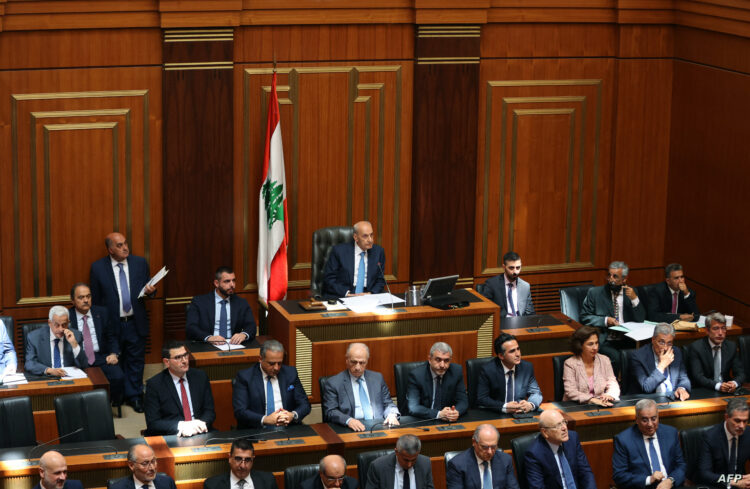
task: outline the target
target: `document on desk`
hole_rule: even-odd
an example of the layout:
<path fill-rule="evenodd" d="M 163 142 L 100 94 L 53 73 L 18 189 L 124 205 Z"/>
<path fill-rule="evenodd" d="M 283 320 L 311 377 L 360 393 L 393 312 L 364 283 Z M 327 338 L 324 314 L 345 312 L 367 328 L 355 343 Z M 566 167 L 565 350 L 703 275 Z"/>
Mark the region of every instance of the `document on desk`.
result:
<path fill-rule="evenodd" d="M 227 342 L 228 343 L 220 344 L 214 344 L 213 346 L 222 351 L 227 351 L 234 350 L 243 349 L 246 347 L 240 344 L 231 344 Z"/>
<path fill-rule="evenodd" d="M 16 385 L 29 384 L 23 373 L 13 373 L 11 374 L 6 374 L 2 377 L 0 379 L 4 385 Z"/>
<path fill-rule="evenodd" d="M 631 322 L 626 322 L 619 325 L 610 327 L 609 329 L 624 332 L 626 336 L 631 338 L 636 341 L 641 341 L 646 339 L 650 339 L 653 335 L 653 331 L 656 323 L 647 322 L 643 323 Z"/>
<path fill-rule="evenodd" d="M 141 290 L 138 297 L 139 299 L 145 296 L 146 294 L 145 290 L 146 286 L 155 286 L 169 273 L 165 266 L 157 272 Z"/>
<path fill-rule="evenodd" d="M 66 371 L 66 375 L 62 377 L 62 380 L 69 380 L 87 378 L 87 374 L 82 370 L 76 367 L 61 367 Z"/>
<path fill-rule="evenodd" d="M 352 297 L 345 297 L 340 299 L 343 304 L 352 311 L 356 313 L 370 313 L 375 311 L 378 307 L 385 306 L 391 306 L 391 304 L 397 304 L 402 303 L 405 301 L 389 293 L 383 293 L 379 294 L 370 294 Z"/>

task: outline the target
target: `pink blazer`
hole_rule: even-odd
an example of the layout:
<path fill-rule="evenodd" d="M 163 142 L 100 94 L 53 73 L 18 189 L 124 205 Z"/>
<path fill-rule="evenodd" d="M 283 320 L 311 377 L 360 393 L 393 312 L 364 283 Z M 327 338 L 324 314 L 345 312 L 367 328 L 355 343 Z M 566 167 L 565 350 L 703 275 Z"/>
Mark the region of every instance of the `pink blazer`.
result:
<path fill-rule="evenodd" d="M 564 394 L 563 401 L 575 401 L 581 403 L 587 403 L 592 396 L 589 391 L 589 386 L 585 367 L 580 356 L 572 356 L 564 362 L 563 376 L 564 388 Z M 617 400 L 620 395 L 620 389 L 617 381 L 614 375 L 610 359 L 604 355 L 597 353 L 595 357 L 593 374 L 594 380 L 594 391 L 597 396 L 605 393 Z"/>

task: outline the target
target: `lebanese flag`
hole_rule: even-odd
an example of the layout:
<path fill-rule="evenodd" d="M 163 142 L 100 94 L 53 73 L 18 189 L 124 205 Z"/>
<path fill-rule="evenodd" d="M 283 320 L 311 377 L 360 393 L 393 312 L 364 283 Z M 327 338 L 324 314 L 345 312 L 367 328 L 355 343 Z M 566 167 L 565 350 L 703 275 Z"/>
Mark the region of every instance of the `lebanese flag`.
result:
<path fill-rule="evenodd" d="M 268 111 L 267 130 L 263 166 L 263 176 L 259 199 L 259 236 L 257 274 L 259 299 L 265 303 L 286 297 L 288 283 L 287 250 L 288 244 L 288 217 L 284 162 L 278 99 L 276 88 L 276 75 L 274 71 Z"/>

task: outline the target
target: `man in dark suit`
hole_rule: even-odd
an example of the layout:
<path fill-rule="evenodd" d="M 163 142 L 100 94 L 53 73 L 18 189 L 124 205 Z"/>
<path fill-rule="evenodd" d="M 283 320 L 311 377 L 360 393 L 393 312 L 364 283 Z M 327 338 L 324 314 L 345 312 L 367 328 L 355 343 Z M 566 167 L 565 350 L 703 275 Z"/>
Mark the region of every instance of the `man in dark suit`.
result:
<path fill-rule="evenodd" d="M 236 278 L 233 269 L 223 266 L 216 269 L 214 283 L 215 290 L 210 293 L 194 297 L 187 312 L 186 325 L 186 335 L 188 340 L 203 341 L 219 344 L 224 344 L 227 340 L 232 344 L 239 344 L 246 341 L 252 341 L 256 334 L 256 325 L 248 302 L 243 298 L 235 295 Z"/>
<path fill-rule="evenodd" d="M 702 446 L 694 483 L 701 484 L 709 484 L 715 487 L 726 488 L 728 484 L 733 487 L 746 488 L 750 487 L 750 474 L 745 474 L 745 464 L 750 458 L 750 435 L 746 431 L 750 409 L 745 398 L 733 398 L 728 401 L 725 414 L 725 421 L 714 426 L 704 433 Z"/>
<path fill-rule="evenodd" d="M 419 453 L 421 449 L 421 442 L 415 435 L 407 434 L 399 437 L 394 453 L 382 456 L 373 461 L 370 465 L 367 476 L 367 489 L 391 489 L 395 487 L 396 479 L 403 481 L 401 487 L 408 487 L 412 489 L 434 489 L 430 459 Z M 409 485 L 405 482 L 408 477 Z"/>
<path fill-rule="evenodd" d="M 696 387 L 701 387 L 721 392 L 732 393 L 743 384 L 746 378 L 742 360 L 738 352 L 736 343 L 726 339 L 727 328 L 725 315 L 715 312 L 707 316 L 705 322 L 707 336 L 690 344 L 688 348 L 688 356 L 690 360 L 688 367 L 691 384 Z"/>
<path fill-rule="evenodd" d="M 360 221 L 354 225 L 353 243 L 343 243 L 333 247 L 325 264 L 322 288 L 322 295 L 327 298 L 336 298 L 367 293 L 379 293 L 383 291 L 385 284 L 383 273 L 385 265 L 385 254 L 383 248 L 374 243 L 373 227 L 368 221 Z"/>
<path fill-rule="evenodd" d="M 500 306 L 501 312 L 501 317 L 512 316 L 533 315 L 535 312 L 528 282 L 519 277 L 522 265 L 520 256 L 512 250 L 503 255 L 504 273 L 489 279 L 485 282 L 483 295 Z"/>
<path fill-rule="evenodd" d="M 273 474 L 266 472 L 252 470 L 253 462 L 255 457 L 253 444 L 247 439 L 237 439 L 232 442 L 228 458 L 230 471 L 205 479 L 203 489 L 245 489 L 249 477 L 254 489 L 277 489 L 277 485 Z"/>
<path fill-rule="evenodd" d="M 303 387 L 300 382 L 296 368 L 282 364 L 284 356 L 284 346 L 276 340 L 266 340 L 260 347 L 260 362 L 256 365 L 238 372 L 234 383 L 232 399 L 235 417 L 238 422 L 238 428 L 258 428 L 265 425 L 276 426 L 286 426 L 292 423 L 300 423 L 305 416 L 310 413 L 311 407 Z M 269 392 L 272 396 L 270 404 L 268 401 Z"/>
<path fill-rule="evenodd" d="M 215 419 L 214 402 L 209 381 L 205 373 L 198 369 L 189 369 L 189 353 L 184 344 L 176 341 L 170 341 L 162 348 L 162 358 L 165 369 L 148 380 L 146 385 L 145 406 L 145 414 L 148 436 L 169 435 L 190 436 L 212 430 L 211 425 Z"/>
<path fill-rule="evenodd" d="M 567 422 L 558 410 L 545 410 L 540 416 L 539 420 L 540 434 L 527 451 L 525 457 L 525 468 L 528 486 L 534 488 L 557 489 L 597 489 L 595 479 L 586 456 L 579 441 L 577 433 L 573 431 L 568 431 Z"/>
<path fill-rule="evenodd" d="M 29 333 L 26 341 L 25 366 L 25 371 L 34 375 L 47 375 L 61 377 L 67 375 L 62 367 L 77 367 L 82 369 L 87 367 L 86 359 L 83 347 L 83 339 L 80 331 L 68 329 L 69 323 L 69 312 L 64 306 L 56 305 L 51 308 L 49 312 L 48 327 L 41 327 Z"/>
<path fill-rule="evenodd" d="M 145 298 L 138 298 L 141 290 L 145 287 L 145 293 L 151 295 L 155 292 L 155 288 L 147 284 L 150 279 L 150 272 L 148 264 L 144 258 L 130 254 L 126 238 L 121 233 L 110 233 L 104 240 L 109 255 L 92 263 L 90 273 L 90 288 L 94 305 L 105 307 L 109 314 L 111 326 L 119 333 L 120 351 L 119 363 L 125 376 L 124 395 L 127 403 L 137 412 L 143 412 L 142 390 L 145 355 L 145 346 L 149 332 L 149 324 L 145 306 Z"/>
<path fill-rule="evenodd" d="M 84 341 L 83 348 L 86 358 L 87 367 L 99 367 L 105 375 L 110 384 L 110 396 L 113 405 L 118 406 L 122 404 L 124 392 L 124 376 L 119 364 L 119 343 L 117 335 L 109 321 L 109 317 L 105 308 L 97 306 L 92 306 L 90 289 L 86 283 L 76 283 L 71 290 L 71 300 L 74 306 L 69 308 L 70 328 L 81 332 Z"/>
<path fill-rule="evenodd" d="M 519 485 L 514 475 L 513 462 L 509 455 L 498 449 L 499 441 L 499 432 L 492 424 L 480 424 L 475 430 L 472 440 L 472 446 L 454 457 L 448 463 L 446 475 L 446 489 L 518 489 Z"/>
<path fill-rule="evenodd" d="M 352 343 L 347 348 L 346 357 L 347 369 L 329 378 L 323 394 L 322 405 L 324 421 L 347 426 L 354 431 L 365 431 L 365 426 L 361 420 L 367 420 L 384 418 L 384 425 L 398 425 L 399 411 L 392 401 L 389 389 L 383 378 L 382 374 L 366 369 L 370 354 L 368 346 L 362 343 Z"/>
<path fill-rule="evenodd" d="M 320 460 L 319 467 L 319 474 L 304 481 L 300 484 L 301 489 L 321 489 L 332 488 L 357 489 L 359 486 L 357 479 L 346 475 L 346 461 L 342 456 L 334 454 L 327 456 Z"/>
<path fill-rule="evenodd" d="M 67 479 L 67 466 L 65 458 L 58 451 L 48 451 L 39 459 L 39 468 L 40 482 L 33 489 L 83 489 L 82 483 L 78 480 Z"/>
<path fill-rule="evenodd" d="M 665 281 L 652 287 L 647 300 L 647 316 L 649 321 L 671 323 L 678 319 L 686 321 L 697 321 L 700 315 L 696 301 L 696 293 L 687 287 L 682 266 L 676 263 L 671 263 L 665 269 Z"/>
<path fill-rule="evenodd" d="M 655 326 L 651 344 L 646 344 L 634 352 L 630 361 L 632 377 L 635 381 L 639 393 L 663 393 L 667 396 L 683 401 L 688 399 L 691 385 L 682 357 L 681 348 L 673 348 L 675 332 L 672 325 L 665 323 L 660 323 Z"/>
<path fill-rule="evenodd" d="M 613 479 L 619 489 L 642 489 L 646 487 L 652 487 L 656 489 L 667 489 L 684 484 L 686 467 L 679 441 L 677 430 L 671 426 L 659 424 L 659 415 L 656 403 L 650 399 L 641 399 L 635 406 L 636 424 L 617 435 L 614 440 L 613 469 Z"/>
<path fill-rule="evenodd" d="M 494 341 L 495 358 L 485 364 L 480 371 L 477 387 L 477 404 L 481 407 L 492 409 L 504 413 L 528 412 L 536 410 L 543 400 L 542 394 L 535 378 L 533 365 L 521 359 L 521 350 L 515 336 L 502 332 Z"/>
<path fill-rule="evenodd" d="M 127 477 L 120 479 L 113 484 L 109 489 L 140 489 L 153 483 L 154 489 L 177 489 L 174 480 L 166 474 L 157 473 L 157 462 L 153 449 L 147 445 L 143 444 L 137 444 L 130 447 L 127 458 L 129 467 L 132 473 L 132 477 Z"/>
<path fill-rule="evenodd" d="M 452 348 L 444 342 L 438 342 L 432 345 L 427 362 L 410 372 L 407 391 L 408 413 L 413 416 L 426 419 L 440 419 L 445 421 L 454 422 L 468 410 L 468 399 L 465 388 L 461 365 L 451 362 Z"/>

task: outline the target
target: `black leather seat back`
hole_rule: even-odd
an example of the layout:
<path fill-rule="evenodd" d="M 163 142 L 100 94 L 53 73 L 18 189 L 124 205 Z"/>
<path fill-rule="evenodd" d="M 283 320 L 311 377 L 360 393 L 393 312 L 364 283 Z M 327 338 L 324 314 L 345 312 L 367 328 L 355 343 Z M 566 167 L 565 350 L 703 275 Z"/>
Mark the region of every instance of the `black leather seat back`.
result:
<path fill-rule="evenodd" d="M 637 387 L 637 382 L 634 386 L 634 381 L 632 377 L 630 369 L 631 357 L 635 350 L 636 349 L 624 349 L 619 351 L 620 357 L 620 364 L 619 381 L 622 395 L 641 391 Z M 614 372 L 617 377 L 619 372 Z"/>
<path fill-rule="evenodd" d="M 745 370 L 746 376 L 750 371 L 750 335 L 742 335 L 738 337 L 739 351 L 740 357 L 743 362 L 743 366 Z"/>
<path fill-rule="evenodd" d="M 319 379 L 319 383 L 321 403 L 321 407 L 323 419 L 323 422 L 327 422 L 329 421 L 326 416 L 327 407 L 324 401 L 324 394 L 327 383 L 330 376 L 320 376 Z"/>
<path fill-rule="evenodd" d="M 410 371 L 424 363 L 423 361 L 416 361 L 414 362 L 404 362 L 394 364 L 394 375 L 397 394 L 397 406 L 402 416 L 410 414 L 408 408 L 407 393 Z"/>
<path fill-rule="evenodd" d="M 479 373 L 484 364 L 493 360 L 494 357 L 490 356 L 490 357 L 471 359 L 466 360 L 467 392 L 470 408 L 477 408 L 477 389 Z"/>
<path fill-rule="evenodd" d="M 316 230 L 313 234 L 312 241 L 311 272 L 311 280 L 310 289 L 312 297 L 319 297 L 321 294 L 324 268 L 332 247 L 338 244 L 351 241 L 353 234 L 353 228 L 350 226 L 333 226 Z"/>
<path fill-rule="evenodd" d="M 588 291 L 594 285 L 582 285 L 580 286 L 569 287 L 559 289 L 560 299 L 560 306 L 561 312 L 576 321 L 580 321 L 580 309 Z"/>
<path fill-rule="evenodd" d="M 476 289 L 476 290 L 479 294 L 484 295 L 485 289 L 485 283 L 480 283 L 482 284 L 477 284 Z M 449 453 L 451 453 L 450 451 Z"/>
<path fill-rule="evenodd" d="M 95 390 L 64 395 L 57 397 L 54 401 L 58 432 L 61 436 L 71 433 L 78 429 L 83 428 L 82 432 L 66 438 L 65 442 L 76 442 L 106 440 L 115 439 L 113 419 L 108 395 L 105 389 L 97 389 Z"/>
<path fill-rule="evenodd" d="M 299 488 L 302 482 L 318 474 L 319 474 L 319 464 L 307 464 L 305 465 L 300 465 L 288 467 L 284 471 L 284 488 Z"/>
<path fill-rule="evenodd" d="M 564 362 L 572 355 L 568 354 L 566 355 L 557 355 L 552 358 L 553 364 L 554 393 L 554 399 L 558 402 L 562 401 L 564 394 L 564 387 L 563 376 Z"/>
<path fill-rule="evenodd" d="M 680 431 L 680 439 L 684 458 L 687 465 L 687 470 L 686 475 L 688 480 L 695 481 L 695 478 L 702 446 L 704 433 L 710 429 L 712 425 L 700 427 Z"/>
<path fill-rule="evenodd" d="M 444 453 L 445 470 L 447 475 L 448 469 L 448 465 L 451 459 L 453 458 L 457 455 L 461 453 L 461 451 L 450 451 Z"/>
<path fill-rule="evenodd" d="M 31 400 L 29 396 L 23 396 L 0 399 L 0 449 L 31 446 L 36 445 L 36 435 Z"/>
<path fill-rule="evenodd" d="M 28 347 L 28 334 L 33 331 L 42 327 L 48 327 L 48 323 L 44 322 L 38 323 L 30 323 L 24 324 L 22 328 L 24 344 L 24 352 Z M 20 358 L 19 361 L 20 363 Z"/>
<path fill-rule="evenodd" d="M 643 304 L 646 311 L 649 309 L 650 295 L 655 288 L 662 283 L 657 283 L 655 284 L 650 284 L 637 286 L 635 287 L 636 293 L 639 299 Z"/>
<path fill-rule="evenodd" d="M 525 464 L 525 454 L 535 440 L 537 436 L 541 436 L 537 433 L 532 433 L 526 435 L 520 436 L 511 440 L 512 457 L 515 465 L 518 483 L 521 489 L 529 489 L 526 477 Z"/>
<path fill-rule="evenodd" d="M 393 449 L 380 449 L 382 450 L 377 450 L 360 453 L 357 458 L 358 476 L 360 483 L 360 489 L 366 489 L 367 475 L 370 465 L 373 461 L 380 457 L 393 453 Z"/>

